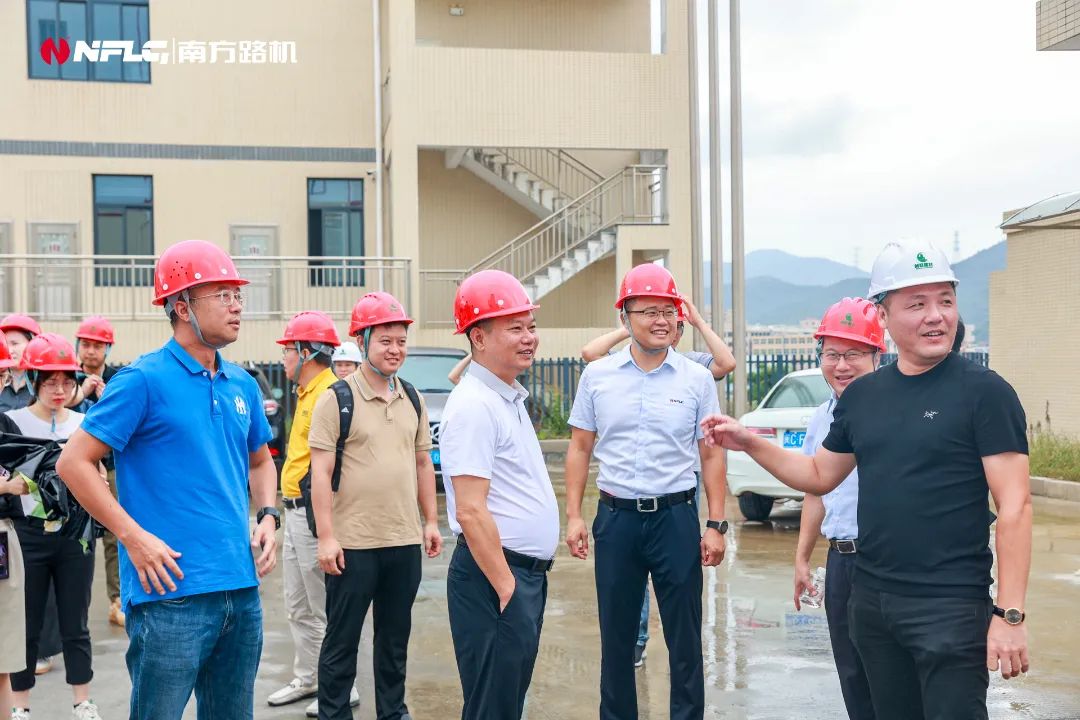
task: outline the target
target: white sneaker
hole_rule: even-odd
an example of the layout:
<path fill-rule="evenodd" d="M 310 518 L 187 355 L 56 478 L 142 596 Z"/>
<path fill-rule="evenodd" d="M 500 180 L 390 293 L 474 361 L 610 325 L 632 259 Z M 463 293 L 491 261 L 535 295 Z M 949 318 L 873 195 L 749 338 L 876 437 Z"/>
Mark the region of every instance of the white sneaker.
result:
<path fill-rule="evenodd" d="M 73 708 L 72 716 L 73 720 L 101 720 L 96 704 L 91 700 L 87 700 L 75 705 Z"/>
<path fill-rule="evenodd" d="M 11 710 L 10 720 L 30 720 L 31 717 L 29 709 L 19 708 L 13 708 Z"/>
<path fill-rule="evenodd" d="M 267 701 L 270 706 L 279 706 L 286 705 L 318 694 L 318 687 L 317 682 L 309 685 L 305 684 L 298 678 L 294 678 L 287 686 L 269 695 Z"/>
<path fill-rule="evenodd" d="M 305 712 L 306 717 L 313 718 L 318 718 L 318 698 L 309 704 L 306 709 Z M 355 685 L 351 688 L 349 702 L 351 708 L 359 707 L 360 699 L 358 691 Z"/>

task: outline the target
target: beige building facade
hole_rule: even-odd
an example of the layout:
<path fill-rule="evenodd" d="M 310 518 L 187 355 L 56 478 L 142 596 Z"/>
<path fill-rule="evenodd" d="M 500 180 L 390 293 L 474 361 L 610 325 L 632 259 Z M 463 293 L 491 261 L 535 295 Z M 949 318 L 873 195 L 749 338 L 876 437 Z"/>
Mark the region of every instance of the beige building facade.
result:
<path fill-rule="evenodd" d="M 1036 7 L 1036 39 L 1037 49 L 1041 51 L 1080 50 L 1080 0 L 1039 0 Z"/>
<path fill-rule="evenodd" d="M 1080 355 L 1080 336 L 1073 330 L 1080 308 L 1080 192 L 1051 198 L 1019 211 L 1007 212 L 1002 226 L 1007 238 L 1007 259 L 1005 269 L 992 274 L 990 284 L 990 322 L 993 328 L 990 351 L 991 367 L 1003 375 L 1015 388 L 1025 409 L 1030 426 L 1080 438 L 1080 386 L 1075 379 Z"/>
<path fill-rule="evenodd" d="M 505 0 L 331 0 L 310 5 L 277 0 L 185 4 L 90 0 L 85 4 L 18 0 L 0 4 L 0 81 L 7 109 L 0 116 L 0 312 L 31 312 L 50 330 L 71 335 L 79 318 L 100 312 L 114 320 L 120 337 L 113 358 L 127 362 L 168 337 L 164 315 L 151 306 L 148 265 L 166 246 L 199 237 L 229 249 L 250 281 L 242 339 L 228 353 L 237 360 L 274 360 L 275 340 L 291 314 L 308 308 L 332 312 L 344 333 L 350 307 L 363 293 L 380 287 L 399 295 L 416 319 L 414 344 L 464 346 L 451 332 L 452 292 L 464 274 L 491 266 L 515 273 L 540 303 L 541 356 L 576 356 L 583 342 L 616 322 L 613 304 L 618 278 L 637 262 L 662 261 L 690 294 L 690 180 L 687 9 L 685 0 L 551 0 L 537 4 Z M 111 57 L 90 43 L 101 38 L 127 44 L 135 63 Z M 169 56 L 166 63 L 139 61 L 140 50 Z"/>

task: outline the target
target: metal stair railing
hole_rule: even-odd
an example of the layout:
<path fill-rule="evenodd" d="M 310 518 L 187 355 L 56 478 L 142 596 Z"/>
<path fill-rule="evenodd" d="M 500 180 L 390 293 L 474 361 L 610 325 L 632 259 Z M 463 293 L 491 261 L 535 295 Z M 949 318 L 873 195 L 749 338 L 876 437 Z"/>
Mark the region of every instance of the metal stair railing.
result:
<path fill-rule="evenodd" d="M 585 163 L 564 150 L 547 148 L 515 148 L 497 147 L 495 148 L 477 148 L 476 153 L 480 155 L 477 159 L 482 161 L 483 156 L 503 156 L 510 165 L 519 167 L 548 185 L 562 198 L 577 198 L 604 181 L 604 177 Z"/>

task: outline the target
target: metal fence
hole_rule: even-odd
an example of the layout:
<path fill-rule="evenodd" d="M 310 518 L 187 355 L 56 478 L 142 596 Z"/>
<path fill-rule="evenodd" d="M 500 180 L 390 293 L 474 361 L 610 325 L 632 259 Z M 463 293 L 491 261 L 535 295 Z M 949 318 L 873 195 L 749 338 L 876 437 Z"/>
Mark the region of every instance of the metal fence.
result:
<path fill-rule="evenodd" d="M 519 380 L 529 393 L 528 409 L 535 423 L 540 424 L 547 419 L 561 421 L 569 416 L 577 390 L 580 377 L 587 363 L 579 358 L 536 359 L 528 372 L 520 376 Z M 757 406 L 772 387 L 789 372 L 819 367 L 816 355 L 756 355 L 747 359 L 748 397 L 751 409 Z M 296 399 L 294 387 L 287 379 L 280 361 L 267 363 L 254 363 L 265 375 L 271 387 L 281 389 L 280 403 L 287 419 L 292 417 Z M 964 352 L 963 357 L 987 367 L 990 358 L 986 352 Z M 733 401 L 733 375 L 729 374 L 721 382 L 730 408 Z M 882 367 L 896 361 L 895 354 L 882 355 Z"/>
<path fill-rule="evenodd" d="M 77 319 L 89 313 L 105 315 L 113 319 L 159 318 L 161 310 L 149 304 L 153 294 L 154 256 L 58 255 L 0 255 L 0 315 L 12 312 L 29 312 L 41 321 Z M 235 257 L 238 272 L 251 283 L 244 287 L 245 317 L 263 319 L 287 319 L 300 310 L 319 308 L 338 318 L 346 317 L 359 296 L 380 287 L 407 301 L 411 291 L 410 259 L 383 257 Z"/>

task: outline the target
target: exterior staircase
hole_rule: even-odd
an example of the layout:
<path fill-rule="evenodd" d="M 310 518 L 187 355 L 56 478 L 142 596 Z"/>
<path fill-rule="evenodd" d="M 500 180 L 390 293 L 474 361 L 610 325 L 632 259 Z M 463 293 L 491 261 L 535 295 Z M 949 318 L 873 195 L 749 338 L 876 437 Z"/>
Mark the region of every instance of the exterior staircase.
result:
<path fill-rule="evenodd" d="M 421 297 L 425 318 L 432 324 L 450 323 L 438 320 L 452 304 L 457 285 L 470 274 L 485 269 L 501 269 L 520 279 L 532 299 L 537 301 L 586 268 L 615 252 L 619 226 L 627 224 L 662 224 L 667 222 L 666 165 L 631 165 L 605 178 L 563 150 L 539 149 L 473 148 L 447 151 L 446 166 L 466 168 L 541 218 L 536 224 L 469 267 L 459 270 L 420 271 Z"/>

